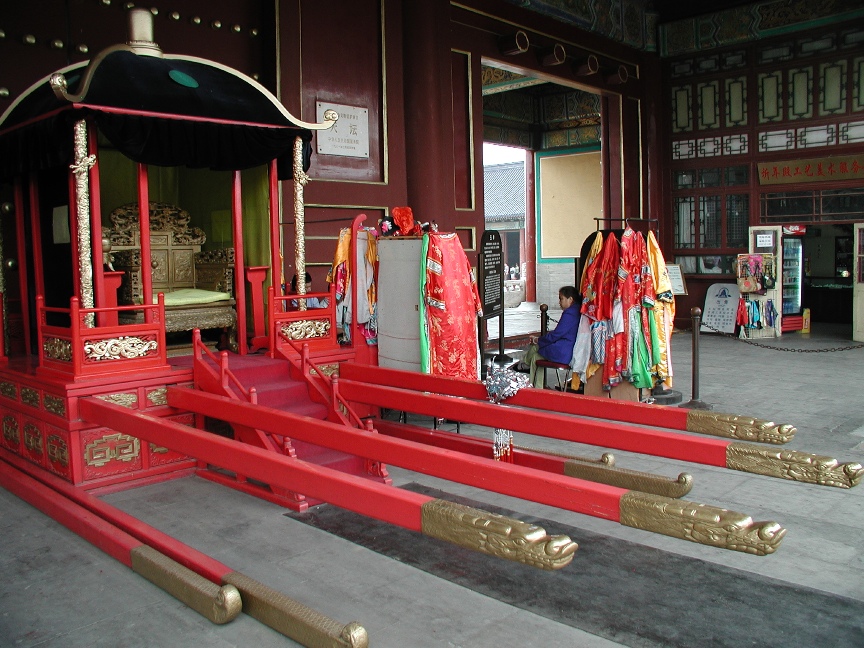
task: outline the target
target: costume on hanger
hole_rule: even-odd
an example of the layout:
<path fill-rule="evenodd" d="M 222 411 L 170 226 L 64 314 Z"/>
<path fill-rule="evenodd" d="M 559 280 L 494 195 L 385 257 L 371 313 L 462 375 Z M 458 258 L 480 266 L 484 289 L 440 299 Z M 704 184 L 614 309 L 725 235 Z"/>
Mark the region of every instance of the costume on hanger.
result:
<path fill-rule="evenodd" d="M 474 380 L 478 380 L 480 364 L 477 317 L 482 314 L 482 303 L 478 294 L 476 280 L 459 238 L 455 233 L 424 233 L 421 267 L 421 300 L 425 307 L 421 317 L 421 370 L 425 373 Z"/>
<path fill-rule="evenodd" d="M 653 306 L 654 300 L 653 280 L 645 272 L 649 267 L 644 237 L 628 226 L 622 236 L 619 270 L 618 274 L 622 306 L 624 311 L 624 324 L 625 354 L 622 375 L 638 388 L 653 388 L 650 368 L 652 363 L 647 346 L 646 339 L 650 340 L 650 330 L 646 331 L 648 319 L 643 311 L 648 306 Z"/>
<path fill-rule="evenodd" d="M 613 233 L 609 233 L 604 242 L 601 252 L 587 281 L 583 298 L 582 313 L 592 320 L 590 340 L 592 350 L 590 363 L 586 373 L 589 378 L 601 365 L 603 373 L 603 388 L 607 390 L 620 383 L 624 352 L 623 321 L 618 285 L 618 268 L 620 264 L 620 251 L 617 238 Z"/>
<path fill-rule="evenodd" d="M 580 318 L 579 328 L 571 362 L 573 373 L 571 386 L 575 390 L 601 367 L 602 362 L 592 362 L 592 335 L 591 330 L 594 320 L 589 316 Z M 595 236 L 588 254 L 580 282 L 579 291 L 583 298 L 583 306 L 588 295 L 592 302 L 596 299 L 596 286 L 592 285 L 599 266 L 598 260 L 602 251 L 604 242 L 602 232 L 598 231 Z M 605 337 L 601 354 L 605 359 Z M 586 313 L 584 306 L 581 313 Z"/>
<path fill-rule="evenodd" d="M 377 318 L 376 311 L 377 297 L 374 271 L 377 260 L 377 240 L 374 235 L 374 228 L 361 228 L 368 233 L 366 237 L 359 237 L 357 244 L 357 281 L 363 290 L 358 291 L 357 322 L 363 325 L 362 334 L 368 344 L 377 344 Z M 349 259 L 351 246 L 351 228 L 341 228 L 331 268 L 327 277 L 327 283 L 335 283 L 336 303 L 336 324 L 342 329 L 345 340 L 350 341 L 353 304 Z"/>
<path fill-rule="evenodd" d="M 656 329 L 657 347 L 652 353 L 653 366 L 652 370 L 656 377 L 657 381 L 669 388 L 673 387 L 673 376 L 671 356 L 671 337 L 674 327 L 675 303 L 670 280 L 663 255 L 653 231 L 649 231 L 647 238 L 648 260 L 651 270 L 656 298 L 653 310 L 653 318 Z"/>

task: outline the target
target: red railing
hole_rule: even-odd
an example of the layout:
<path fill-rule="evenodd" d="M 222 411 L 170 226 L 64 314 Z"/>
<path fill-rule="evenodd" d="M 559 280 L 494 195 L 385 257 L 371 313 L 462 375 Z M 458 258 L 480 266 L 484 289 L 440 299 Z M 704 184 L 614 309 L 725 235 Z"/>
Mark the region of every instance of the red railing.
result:
<path fill-rule="evenodd" d="M 239 400 L 244 400 L 253 404 L 257 404 L 257 393 L 254 386 L 247 390 L 228 367 L 228 351 L 222 351 L 218 357 L 208 349 L 201 339 L 200 329 L 193 329 L 193 380 L 196 388 L 211 393 L 220 393 Z M 212 364 L 207 364 L 208 359 Z"/>
<path fill-rule="evenodd" d="M 298 359 L 289 359 L 303 376 L 309 386 L 314 389 L 329 406 L 333 414 L 345 424 L 354 426 L 363 429 L 367 427 L 365 423 L 341 395 L 338 389 L 338 379 L 327 375 L 309 356 L 309 345 L 305 343 L 300 344 L 292 340 L 285 340 L 297 354 Z M 314 379 L 312 375 L 313 371 L 319 379 Z"/>
<path fill-rule="evenodd" d="M 332 283 L 329 292 L 311 293 L 304 295 L 296 295 L 277 296 L 272 284 L 268 290 L 268 298 L 270 325 L 269 337 L 270 357 L 290 356 L 297 349 L 294 345 L 286 346 L 286 342 L 296 335 L 296 340 L 308 343 L 311 349 L 332 348 L 338 347 L 335 313 L 335 287 Z M 294 303 L 299 304 L 300 299 L 329 298 L 328 307 L 298 310 Z"/>
<path fill-rule="evenodd" d="M 69 309 L 45 306 L 43 296 L 38 295 L 36 301 L 38 328 L 38 340 L 39 370 L 57 372 L 68 375 L 74 379 L 147 370 L 168 369 L 164 324 L 164 296 L 160 294 L 157 304 L 98 308 L 81 308 L 78 297 L 71 298 Z M 144 311 L 144 322 L 105 326 L 90 326 L 101 315 L 107 313 L 121 313 L 125 311 Z M 70 326 L 48 325 L 49 313 L 68 318 Z"/>

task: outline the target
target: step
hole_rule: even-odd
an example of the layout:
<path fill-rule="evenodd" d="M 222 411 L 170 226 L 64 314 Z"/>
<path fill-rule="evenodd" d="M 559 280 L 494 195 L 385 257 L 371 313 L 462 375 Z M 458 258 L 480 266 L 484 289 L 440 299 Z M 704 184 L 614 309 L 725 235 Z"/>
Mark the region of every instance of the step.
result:
<path fill-rule="evenodd" d="M 229 356 L 228 368 L 241 382 L 250 384 L 267 382 L 273 380 L 290 379 L 290 365 L 288 361 L 271 359 L 264 357 L 253 356 L 254 360 L 238 360 Z M 248 356 L 238 356 L 238 358 L 248 358 Z"/>
<path fill-rule="evenodd" d="M 289 405 L 284 405 L 275 409 L 289 413 L 321 420 L 326 419 L 328 411 L 324 405 L 307 400 L 305 401 L 298 401 Z"/>
<path fill-rule="evenodd" d="M 292 439 L 292 445 L 296 453 L 298 459 L 314 464 L 348 472 L 354 472 L 358 467 L 362 467 L 363 462 L 362 458 L 340 451 L 327 448 L 310 443 Z"/>
<path fill-rule="evenodd" d="M 295 402 L 299 401 L 304 402 L 309 400 L 309 395 L 307 386 L 303 383 L 298 381 L 281 379 L 282 380 L 260 383 L 256 385 L 250 384 L 244 384 L 245 388 L 255 387 L 256 391 L 257 403 L 271 407 L 280 408 L 285 405 L 290 405 Z"/>

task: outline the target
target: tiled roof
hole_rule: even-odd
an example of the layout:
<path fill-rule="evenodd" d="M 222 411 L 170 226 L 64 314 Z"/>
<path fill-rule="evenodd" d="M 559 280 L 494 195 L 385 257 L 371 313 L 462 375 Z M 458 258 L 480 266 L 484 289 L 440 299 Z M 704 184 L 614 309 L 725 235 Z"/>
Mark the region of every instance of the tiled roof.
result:
<path fill-rule="evenodd" d="M 520 161 L 496 165 L 484 166 L 484 194 L 485 220 L 489 222 L 519 220 L 524 219 L 526 211 L 526 185 L 524 163 Z"/>

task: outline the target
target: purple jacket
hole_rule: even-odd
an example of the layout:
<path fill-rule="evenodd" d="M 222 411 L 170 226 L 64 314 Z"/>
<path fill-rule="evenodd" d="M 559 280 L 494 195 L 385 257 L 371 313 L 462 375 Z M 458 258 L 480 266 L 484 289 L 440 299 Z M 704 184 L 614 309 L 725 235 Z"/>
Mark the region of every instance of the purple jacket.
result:
<path fill-rule="evenodd" d="M 538 351 L 544 359 L 555 362 L 569 365 L 571 361 L 581 316 L 580 311 L 581 303 L 575 303 L 563 311 L 560 320 L 555 329 L 540 337 L 538 341 Z"/>

